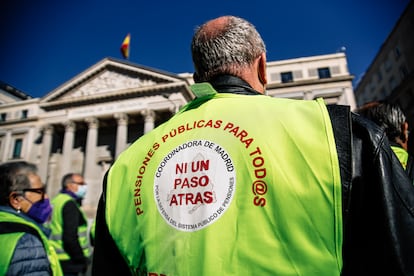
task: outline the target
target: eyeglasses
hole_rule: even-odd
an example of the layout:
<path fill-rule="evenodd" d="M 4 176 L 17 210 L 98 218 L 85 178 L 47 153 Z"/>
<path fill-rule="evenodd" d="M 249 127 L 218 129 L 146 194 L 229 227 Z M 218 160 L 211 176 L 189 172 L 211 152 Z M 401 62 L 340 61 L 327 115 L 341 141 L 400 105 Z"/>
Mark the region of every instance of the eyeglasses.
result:
<path fill-rule="evenodd" d="M 43 197 L 41 198 L 43 201 L 44 197 L 44 196 L 46 192 L 46 187 L 41 187 L 43 188 L 31 188 L 23 189 L 22 191 L 23 193 L 30 192 L 36 193 L 41 195 Z"/>
<path fill-rule="evenodd" d="M 86 185 L 86 183 L 84 182 L 78 182 L 72 181 L 70 182 L 78 185 Z"/>

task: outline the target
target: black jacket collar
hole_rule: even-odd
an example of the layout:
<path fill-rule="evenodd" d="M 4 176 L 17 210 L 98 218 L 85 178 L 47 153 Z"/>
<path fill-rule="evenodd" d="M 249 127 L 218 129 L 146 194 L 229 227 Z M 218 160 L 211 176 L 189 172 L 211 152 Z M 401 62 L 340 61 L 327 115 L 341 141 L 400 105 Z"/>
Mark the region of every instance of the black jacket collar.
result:
<path fill-rule="evenodd" d="M 229 75 L 220 75 L 211 80 L 210 83 L 218 93 L 230 93 L 248 95 L 262 95 L 262 94 L 255 90 L 246 82 L 240 78 L 235 76 Z"/>
<path fill-rule="evenodd" d="M 390 146 L 398 147 L 404 149 L 401 145 L 396 142 L 392 141 L 389 141 Z"/>

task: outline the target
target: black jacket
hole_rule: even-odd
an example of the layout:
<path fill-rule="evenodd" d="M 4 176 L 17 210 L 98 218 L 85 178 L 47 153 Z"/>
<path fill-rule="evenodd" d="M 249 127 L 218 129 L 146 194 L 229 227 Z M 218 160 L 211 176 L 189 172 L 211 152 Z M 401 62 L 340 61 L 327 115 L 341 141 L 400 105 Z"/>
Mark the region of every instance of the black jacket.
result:
<path fill-rule="evenodd" d="M 344 231 L 343 248 L 343 275 L 414 275 L 414 265 L 412 261 L 414 246 L 414 188 L 391 148 L 385 134 L 378 126 L 356 114 L 345 112 L 348 108 L 343 106 L 329 106 L 328 110 L 330 114 L 334 132 L 340 165 L 342 186 Z"/>
<path fill-rule="evenodd" d="M 64 249 L 71 258 L 68 260 L 61 260 L 60 262 L 62 269 L 64 273 L 77 273 L 86 272 L 89 260 L 85 257 L 82 249 L 79 243 L 78 238 L 78 227 L 87 224 L 87 222 L 80 211 L 78 206 L 73 200 L 69 200 L 63 207 L 62 213 L 63 219 L 63 226 L 62 237 L 63 245 Z M 78 204 L 80 204 L 80 200 L 78 200 Z"/>
<path fill-rule="evenodd" d="M 342 275 L 414 275 L 414 188 L 407 177 L 398 160 L 392 152 L 387 139 L 383 131 L 373 123 L 351 112 L 349 106 L 331 105 L 327 107 L 331 118 L 339 160 L 342 184 L 343 214 L 343 268 Z M 93 275 L 111 274 L 128 275 L 129 271 L 110 235 L 105 222 L 105 189 L 106 181 L 104 180 L 103 194 L 99 203 L 96 221 L 96 235 L 93 268 Z M 218 92 L 245 94 L 255 95 L 260 93 L 253 90 L 247 83 L 233 76 L 221 76 L 211 83 Z"/>

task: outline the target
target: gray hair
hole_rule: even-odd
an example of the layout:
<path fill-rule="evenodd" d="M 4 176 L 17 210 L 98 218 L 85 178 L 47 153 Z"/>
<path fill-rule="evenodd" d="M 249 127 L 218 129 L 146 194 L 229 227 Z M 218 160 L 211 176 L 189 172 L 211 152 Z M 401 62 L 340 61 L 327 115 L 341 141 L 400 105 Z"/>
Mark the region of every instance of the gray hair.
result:
<path fill-rule="evenodd" d="M 36 165 L 23 161 L 17 162 L 10 162 L 0 165 L 0 205 L 8 205 L 10 193 L 17 191 L 22 191 L 23 189 L 27 189 L 31 187 L 30 181 L 28 177 L 29 174 L 37 174 L 37 169 Z"/>
<path fill-rule="evenodd" d="M 404 142 L 406 141 L 406 137 L 402 130 L 402 126 L 406 121 L 406 117 L 404 113 L 401 108 L 397 105 L 385 102 L 386 101 L 373 101 L 365 104 L 355 111 L 357 113 L 371 120 L 381 127 L 385 132 L 387 136 L 390 141 L 397 142 L 397 138 L 399 138 Z"/>
<path fill-rule="evenodd" d="M 225 16 L 226 23 L 213 31 L 208 25 L 210 21 L 197 28 L 192 40 L 191 47 L 192 57 L 195 70 L 194 78 L 195 82 L 202 82 L 209 81 L 219 74 L 228 74 L 240 76 L 241 72 L 252 64 L 261 54 L 266 52 L 266 48 L 264 42 L 255 27 L 249 22 L 241 18 L 233 16 Z"/>
<path fill-rule="evenodd" d="M 69 184 L 71 183 L 73 179 L 72 179 L 74 175 L 78 175 L 74 173 L 68 173 L 66 174 L 62 177 L 61 184 L 62 189 L 66 189 L 68 185 Z"/>

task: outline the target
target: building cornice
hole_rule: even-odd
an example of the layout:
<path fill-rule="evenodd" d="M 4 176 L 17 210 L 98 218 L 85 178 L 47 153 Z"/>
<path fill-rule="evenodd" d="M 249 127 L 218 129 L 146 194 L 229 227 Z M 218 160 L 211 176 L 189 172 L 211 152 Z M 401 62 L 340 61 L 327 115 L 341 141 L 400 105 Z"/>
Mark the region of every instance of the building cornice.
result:
<path fill-rule="evenodd" d="M 24 119 L 11 119 L 6 121 L 0 122 L 0 127 L 2 127 L 12 125 L 13 128 L 17 127 L 19 124 L 23 124 L 32 122 L 36 122 L 38 121 L 38 117 L 36 116 L 37 117 L 32 117 Z"/>

